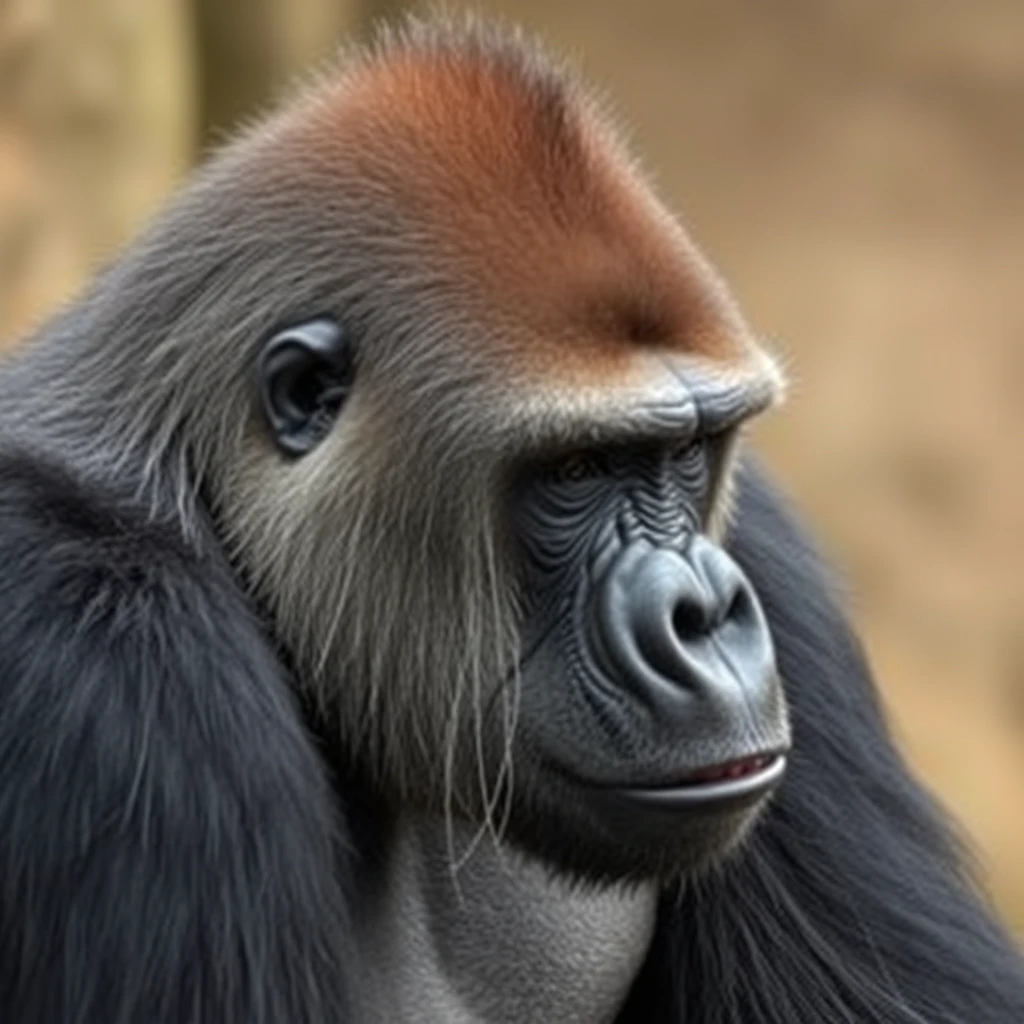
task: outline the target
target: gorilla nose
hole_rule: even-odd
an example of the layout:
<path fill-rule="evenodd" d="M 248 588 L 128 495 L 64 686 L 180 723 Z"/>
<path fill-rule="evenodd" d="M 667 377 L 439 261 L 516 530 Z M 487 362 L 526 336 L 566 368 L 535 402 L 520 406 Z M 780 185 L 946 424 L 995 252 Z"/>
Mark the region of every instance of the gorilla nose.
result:
<path fill-rule="evenodd" d="M 753 588 L 731 557 L 720 547 L 700 535 L 694 535 L 684 553 L 640 544 L 630 545 L 610 569 L 599 593 L 594 624 L 597 656 L 606 662 L 605 671 L 649 702 L 677 707 L 680 699 L 700 697 L 700 703 L 736 711 L 744 707 L 756 717 L 774 703 L 778 689 L 774 653 L 767 623 Z"/>

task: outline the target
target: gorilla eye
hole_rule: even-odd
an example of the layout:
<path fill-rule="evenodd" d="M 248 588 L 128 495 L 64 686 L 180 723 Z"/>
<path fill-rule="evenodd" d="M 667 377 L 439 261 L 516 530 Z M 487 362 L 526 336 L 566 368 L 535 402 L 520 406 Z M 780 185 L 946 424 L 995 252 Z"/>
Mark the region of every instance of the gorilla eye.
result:
<path fill-rule="evenodd" d="M 679 463 L 689 463 L 704 456 L 705 452 L 705 442 L 703 438 L 698 438 L 674 447 L 669 451 L 669 459 L 674 462 Z"/>
<path fill-rule="evenodd" d="M 279 331 L 266 343 L 261 362 L 261 396 L 265 419 L 278 448 L 290 455 L 302 455 L 312 450 L 325 436 L 347 397 L 353 383 L 353 351 L 351 343 L 337 323 L 330 319 L 320 318 Z"/>
<path fill-rule="evenodd" d="M 607 473 L 607 467 L 603 459 L 596 453 L 574 453 L 546 467 L 544 478 L 553 483 L 575 483 L 598 477 Z"/>

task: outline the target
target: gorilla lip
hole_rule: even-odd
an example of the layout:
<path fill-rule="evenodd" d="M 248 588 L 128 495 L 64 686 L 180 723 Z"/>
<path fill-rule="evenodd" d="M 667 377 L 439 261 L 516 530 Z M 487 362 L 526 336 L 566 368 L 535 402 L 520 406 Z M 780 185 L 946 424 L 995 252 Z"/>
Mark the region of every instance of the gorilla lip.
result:
<path fill-rule="evenodd" d="M 696 770 L 688 774 L 680 782 L 670 785 L 645 787 L 641 786 L 617 787 L 614 792 L 626 799 L 669 811 L 701 810 L 708 811 L 723 810 L 751 803 L 764 796 L 778 784 L 786 770 L 787 760 L 783 753 L 766 753 L 742 758 Z"/>

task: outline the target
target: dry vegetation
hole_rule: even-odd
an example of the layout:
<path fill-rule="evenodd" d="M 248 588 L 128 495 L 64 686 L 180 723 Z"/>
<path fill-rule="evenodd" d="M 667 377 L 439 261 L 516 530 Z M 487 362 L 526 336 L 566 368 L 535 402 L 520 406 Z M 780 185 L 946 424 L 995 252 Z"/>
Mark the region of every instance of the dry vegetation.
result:
<path fill-rule="evenodd" d="M 760 445 L 803 503 L 848 573 L 849 588 L 906 751 L 979 840 L 992 890 L 1013 921 L 1024 932 L 1024 686 L 1024 293 L 1015 279 L 1024 269 L 1024 12 L 1019 0 L 778 0 L 770 5 L 741 0 L 506 0 L 481 4 L 526 22 L 575 52 L 616 98 L 663 189 L 732 281 L 752 319 L 787 355 L 796 383 L 789 409 L 759 428 Z M 41 2 L 11 0 L 0 8 L 0 336 L 9 336 L 60 297 L 171 187 L 190 148 L 191 62 L 177 3 L 138 5 L 97 0 L 67 0 L 56 7 L 78 11 L 82 22 L 40 25 Z M 89 8 L 115 10 L 121 27 L 105 45 L 89 29 Z M 26 106 L 25 67 L 34 67 L 49 107 Z M 24 41 L 50 32 L 41 65 Z"/>

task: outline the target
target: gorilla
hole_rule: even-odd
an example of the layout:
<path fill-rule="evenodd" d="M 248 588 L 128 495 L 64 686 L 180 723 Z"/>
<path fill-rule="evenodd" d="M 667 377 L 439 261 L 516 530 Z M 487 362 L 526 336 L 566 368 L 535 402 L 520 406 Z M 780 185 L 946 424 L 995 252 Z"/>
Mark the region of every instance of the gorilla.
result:
<path fill-rule="evenodd" d="M 869 670 L 830 577 L 785 501 L 741 446 L 743 425 L 779 400 L 783 380 L 722 282 L 650 188 L 606 114 L 571 72 L 513 31 L 439 18 L 385 33 L 218 152 L 130 248 L 2 365 L 0 388 L 0 1020 L 28 1024 L 332 1024 L 351 1021 L 741 1024 L 1020 1024 L 1024 1019 L 1024 964 L 976 889 L 954 833 L 906 768 L 888 735 Z"/>

